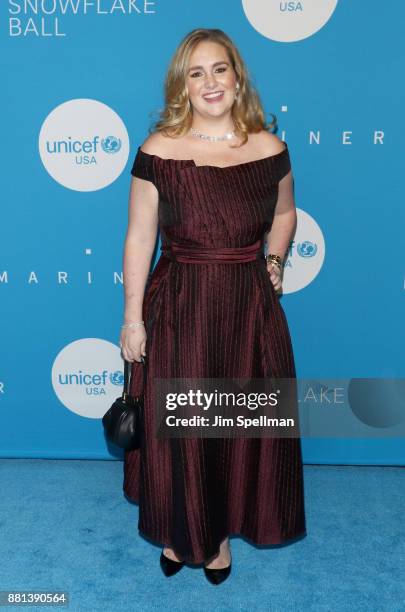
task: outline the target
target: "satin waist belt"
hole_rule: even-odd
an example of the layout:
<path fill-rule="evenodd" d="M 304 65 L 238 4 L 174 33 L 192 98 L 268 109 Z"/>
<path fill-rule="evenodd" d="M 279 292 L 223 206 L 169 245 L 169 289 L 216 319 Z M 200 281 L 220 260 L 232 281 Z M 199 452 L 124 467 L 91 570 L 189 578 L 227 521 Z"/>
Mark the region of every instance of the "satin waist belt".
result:
<path fill-rule="evenodd" d="M 262 246 L 262 240 L 260 239 L 253 244 L 243 247 L 224 247 L 220 248 L 193 246 L 179 245 L 174 243 L 162 246 L 162 253 L 167 257 L 173 261 L 184 263 L 241 263 L 254 261 L 260 259 L 265 259 Z"/>

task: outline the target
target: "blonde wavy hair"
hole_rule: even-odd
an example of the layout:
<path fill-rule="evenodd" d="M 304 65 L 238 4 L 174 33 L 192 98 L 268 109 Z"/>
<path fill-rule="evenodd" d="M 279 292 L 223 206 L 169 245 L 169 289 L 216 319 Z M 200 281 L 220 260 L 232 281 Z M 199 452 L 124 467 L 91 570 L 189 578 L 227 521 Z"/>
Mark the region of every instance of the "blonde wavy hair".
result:
<path fill-rule="evenodd" d="M 271 113 L 274 118 L 271 124 L 265 122 L 265 114 L 258 93 L 250 81 L 247 69 L 236 47 L 230 38 L 221 29 L 207 29 L 199 28 L 193 30 L 186 35 L 177 48 L 169 66 L 165 81 L 164 89 L 165 105 L 159 114 L 159 118 L 154 125 L 155 130 L 172 137 L 181 137 L 190 129 L 192 122 L 192 109 L 186 86 L 186 76 L 191 54 L 200 41 L 210 41 L 220 44 L 225 48 L 239 84 L 239 89 L 231 111 L 236 131 L 242 138 L 240 146 L 248 141 L 248 134 L 265 130 L 271 131 L 276 124 L 276 117 Z"/>

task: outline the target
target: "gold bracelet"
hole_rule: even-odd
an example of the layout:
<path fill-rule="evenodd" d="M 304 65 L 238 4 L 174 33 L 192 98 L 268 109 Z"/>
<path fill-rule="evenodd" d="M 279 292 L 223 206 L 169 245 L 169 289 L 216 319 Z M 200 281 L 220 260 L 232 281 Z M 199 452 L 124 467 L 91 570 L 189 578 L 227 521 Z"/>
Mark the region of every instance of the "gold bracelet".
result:
<path fill-rule="evenodd" d="M 278 265 L 281 270 L 282 267 L 282 260 L 280 256 L 275 254 L 268 254 L 266 257 L 266 262 Z"/>

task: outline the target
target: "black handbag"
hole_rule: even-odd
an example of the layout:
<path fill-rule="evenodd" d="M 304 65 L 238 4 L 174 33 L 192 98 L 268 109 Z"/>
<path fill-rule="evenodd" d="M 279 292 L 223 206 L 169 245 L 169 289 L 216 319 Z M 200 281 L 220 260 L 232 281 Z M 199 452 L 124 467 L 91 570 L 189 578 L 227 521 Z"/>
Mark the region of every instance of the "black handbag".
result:
<path fill-rule="evenodd" d="M 122 396 L 118 397 L 103 417 L 102 420 L 106 437 L 115 445 L 127 451 L 139 449 L 141 444 L 141 440 L 143 433 L 143 421 L 144 393 L 146 382 L 146 361 L 142 355 L 141 360 L 143 364 L 143 391 L 141 395 L 132 397 L 129 393 L 131 381 L 130 372 L 132 375 L 132 363 L 125 360 L 124 369 L 124 384 Z"/>

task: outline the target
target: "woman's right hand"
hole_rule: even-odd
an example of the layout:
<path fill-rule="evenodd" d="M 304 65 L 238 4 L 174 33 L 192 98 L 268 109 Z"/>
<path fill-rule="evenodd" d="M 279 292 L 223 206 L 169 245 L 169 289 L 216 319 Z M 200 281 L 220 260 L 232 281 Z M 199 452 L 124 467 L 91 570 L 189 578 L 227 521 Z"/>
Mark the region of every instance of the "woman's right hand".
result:
<path fill-rule="evenodd" d="M 122 328 L 120 339 L 121 353 L 124 359 L 129 362 L 135 362 L 133 361 L 141 362 L 141 356 L 146 356 L 146 343 L 147 337 L 144 325 L 140 325 L 133 328 Z"/>
<path fill-rule="evenodd" d="M 270 279 L 277 294 L 281 293 L 282 285 L 282 269 L 278 266 L 275 264 L 271 263 L 267 263 L 267 270 L 269 274 Z"/>

